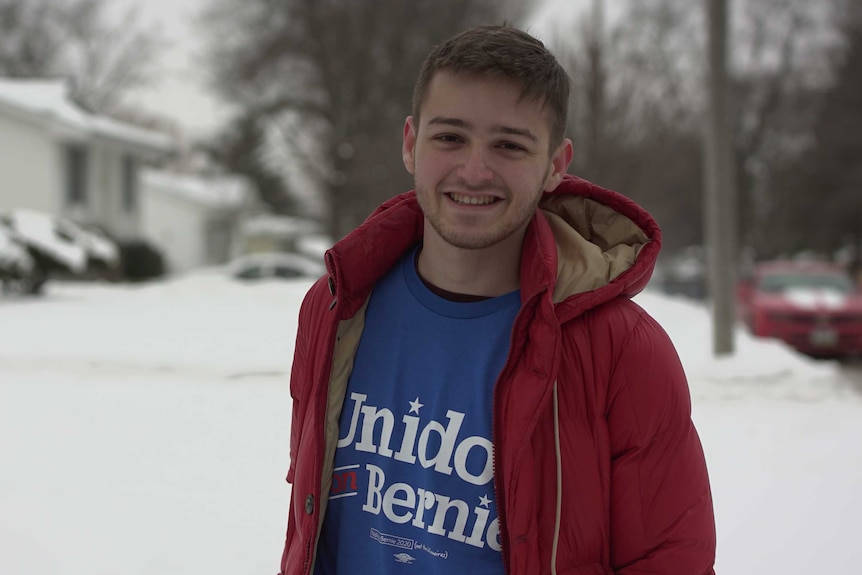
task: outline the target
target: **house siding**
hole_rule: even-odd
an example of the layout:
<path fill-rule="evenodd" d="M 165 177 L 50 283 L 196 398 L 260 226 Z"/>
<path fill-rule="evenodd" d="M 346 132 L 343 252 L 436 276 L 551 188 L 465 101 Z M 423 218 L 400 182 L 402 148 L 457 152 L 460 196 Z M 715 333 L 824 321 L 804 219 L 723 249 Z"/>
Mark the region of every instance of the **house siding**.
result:
<path fill-rule="evenodd" d="M 147 191 L 142 196 L 142 219 L 145 223 L 144 236 L 151 240 L 163 251 L 169 271 L 173 273 L 188 271 L 206 264 L 208 259 L 207 240 L 208 217 L 205 210 L 193 203 L 175 196 L 169 191 L 153 186 L 147 186 Z"/>
<path fill-rule="evenodd" d="M 139 207 L 127 211 L 123 203 L 123 158 L 129 154 L 124 148 L 108 142 L 97 140 L 91 146 L 91 166 L 92 182 L 89 190 L 92 200 L 87 212 L 90 218 L 106 227 L 110 233 L 119 238 L 126 239 L 138 238 L 141 234 L 141 216 Z"/>
<path fill-rule="evenodd" d="M 138 206 L 124 198 L 125 180 L 123 167 L 126 157 L 133 158 L 136 165 L 161 160 L 174 150 L 169 136 L 88 112 L 75 105 L 68 96 L 68 88 L 62 80 L 41 79 L 23 80 L 0 77 L 0 209 L 30 209 L 68 218 L 83 224 L 97 224 L 120 240 L 140 239 L 143 227 Z M 70 145 L 80 149 L 76 152 L 70 151 Z"/>
<path fill-rule="evenodd" d="M 64 173 L 62 157 L 62 149 L 58 147 L 53 138 L 43 127 L 10 114 L 0 113 L 0 209 L 12 209 L 23 208 L 58 213 L 62 208 L 62 201 L 65 196 L 62 177 Z"/>

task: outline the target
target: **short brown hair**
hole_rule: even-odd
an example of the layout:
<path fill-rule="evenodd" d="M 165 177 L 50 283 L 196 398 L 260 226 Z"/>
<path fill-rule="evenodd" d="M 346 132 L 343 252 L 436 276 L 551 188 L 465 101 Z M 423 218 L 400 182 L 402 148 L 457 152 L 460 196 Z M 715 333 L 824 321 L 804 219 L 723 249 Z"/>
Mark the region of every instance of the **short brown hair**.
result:
<path fill-rule="evenodd" d="M 548 107 L 551 113 L 550 135 L 552 148 L 561 143 L 566 130 L 570 84 L 569 77 L 557 60 L 537 38 L 508 25 L 481 25 L 467 30 L 434 47 L 424 61 L 414 88 L 412 113 L 418 125 L 421 108 L 427 96 L 431 80 L 436 72 L 443 69 L 474 74 L 508 77 L 522 83 L 522 97 L 535 98 Z"/>

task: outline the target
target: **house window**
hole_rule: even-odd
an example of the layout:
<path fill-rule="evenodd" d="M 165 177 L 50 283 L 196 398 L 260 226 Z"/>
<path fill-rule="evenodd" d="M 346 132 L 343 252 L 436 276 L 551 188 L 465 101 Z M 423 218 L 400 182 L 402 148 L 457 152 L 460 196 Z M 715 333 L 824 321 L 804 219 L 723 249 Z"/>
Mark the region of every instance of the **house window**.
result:
<path fill-rule="evenodd" d="M 67 145 L 65 149 L 66 196 L 67 204 L 71 206 L 80 205 L 85 205 L 87 193 L 87 151 L 84 146 L 76 145 Z"/>
<path fill-rule="evenodd" d="M 123 157 L 122 165 L 123 189 L 123 206 L 126 212 L 131 212 L 137 207 L 137 176 L 138 168 L 137 163 L 134 157 L 127 155 Z"/>

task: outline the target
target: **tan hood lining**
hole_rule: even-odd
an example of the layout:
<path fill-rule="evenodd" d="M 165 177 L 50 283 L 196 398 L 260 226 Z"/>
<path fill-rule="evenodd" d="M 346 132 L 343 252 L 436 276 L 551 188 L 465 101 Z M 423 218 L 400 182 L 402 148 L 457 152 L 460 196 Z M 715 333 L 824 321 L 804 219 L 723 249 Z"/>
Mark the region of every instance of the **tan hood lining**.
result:
<path fill-rule="evenodd" d="M 555 196 L 542 201 L 540 206 L 550 225 L 556 240 L 558 260 L 557 269 L 558 276 L 554 293 L 554 302 L 559 302 L 573 295 L 588 292 L 606 285 L 632 266 L 642 248 L 650 239 L 632 220 L 613 209 L 590 199 L 578 196 Z"/>
<path fill-rule="evenodd" d="M 325 426 L 325 449 L 321 479 L 321 495 L 318 532 L 319 536 L 328 503 L 328 496 L 331 486 L 334 464 L 334 456 L 339 436 L 339 422 L 345 399 L 349 378 L 353 368 L 353 362 L 361 339 L 368 299 L 352 318 L 340 322 L 337 328 L 337 334 L 333 355 L 331 375 L 329 384 Z"/>

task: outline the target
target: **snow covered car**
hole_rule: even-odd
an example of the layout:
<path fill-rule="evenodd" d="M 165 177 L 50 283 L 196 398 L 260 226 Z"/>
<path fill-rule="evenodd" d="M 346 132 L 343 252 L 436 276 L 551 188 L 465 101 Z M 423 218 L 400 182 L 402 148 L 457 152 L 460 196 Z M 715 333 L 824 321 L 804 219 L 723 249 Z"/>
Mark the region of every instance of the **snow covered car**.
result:
<path fill-rule="evenodd" d="M 326 271 L 322 261 L 314 260 L 300 254 L 279 252 L 277 253 L 258 253 L 242 256 L 230 264 L 230 273 L 233 278 L 245 281 L 250 281 L 268 279 L 287 279 L 310 278 L 315 279 L 323 275 Z"/>
<path fill-rule="evenodd" d="M 117 268 L 120 264 L 120 250 L 118 245 L 99 229 L 92 227 L 85 227 L 63 218 L 56 218 L 55 223 L 58 233 L 69 237 L 86 251 L 87 259 L 87 268 L 100 270 Z"/>
<path fill-rule="evenodd" d="M 741 317 L 755 336 L 779 338 L 801 352 L 814 357 L 838 358 L 862 355 L 862 293 L 842 267 L 833 264 L 820 262 L 777 262 L 758 263 L 754 268 L 752 275 L 740 285 L 738 303 Z"/>
<path fill-rule="evenodd" d="M 26 247 L 17 240 L 13 232 L 0 221 L 0 282 L 5 291 L 13 287 L 20 287 L 23 283 L 28 282 L 34 270 L 35 264 Z"/>
<path fill-rule="evenodd" d="M 16 243 L 26 248 L 33 264 L 27 276 L 21 280 L 22 291 L 38 293 L 51 274 L 59 272 L 74 275 L 81 275 L 87 270 L 92 251 L 96 258 L 101 257 L 97 249 L 88 244 L 85 238 L 90 236 L 80 231 L 80 228 L 72 223 L 39 211 L 19 209 L 0 213 L 0 225 Z"/>

